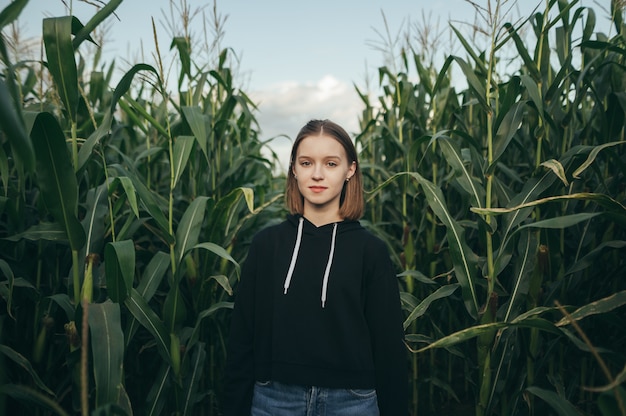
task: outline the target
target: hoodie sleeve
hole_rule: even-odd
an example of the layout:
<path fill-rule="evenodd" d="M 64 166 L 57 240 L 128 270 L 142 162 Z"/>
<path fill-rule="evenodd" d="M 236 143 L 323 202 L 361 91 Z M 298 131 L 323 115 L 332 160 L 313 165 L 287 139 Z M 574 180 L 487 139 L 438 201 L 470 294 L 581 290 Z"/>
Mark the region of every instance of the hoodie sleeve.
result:
<path fill-rule="evenodd" d="M 387 248 L 381 240 L 377 240 L 376 247 L 365 257 L 372 262 L 365 270 L 369 270 L 366 291 L 365 312 L 370 331 L 376 378 L 376 387 L 380 412 L 381 416 L 403 416 L 408 415 L 408 376 L 407 351 L 404 341 L 403 321 L 399 293 L 398 281 Z"/>
<path fill-rule="evenodd" d="M 250 416 L 254 382 L 254 362 L 253 345 L 254 323 L 254 301 L 256 274 L 257 250 L 257 244 L 253 241 L 243 266 L 240 281 L 237 287 L 235 303 L 231 318 L 231 324 L 228 342 L 224 384 L 223 405 L 224 416 Z"/>

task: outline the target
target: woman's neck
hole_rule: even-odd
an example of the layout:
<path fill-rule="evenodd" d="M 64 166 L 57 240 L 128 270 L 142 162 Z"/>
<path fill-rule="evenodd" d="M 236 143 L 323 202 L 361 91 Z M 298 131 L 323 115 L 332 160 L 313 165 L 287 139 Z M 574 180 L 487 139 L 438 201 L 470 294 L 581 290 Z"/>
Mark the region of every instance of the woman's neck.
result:
<path fill-rule="evenodd" d="M 318 212 L 314 212 L 306 211 L 302 214 L 306 219 L 317 227 L 323 226 L 327 224 L 343 221 L 343 219 L 338 212 L 332 213 Z"/>

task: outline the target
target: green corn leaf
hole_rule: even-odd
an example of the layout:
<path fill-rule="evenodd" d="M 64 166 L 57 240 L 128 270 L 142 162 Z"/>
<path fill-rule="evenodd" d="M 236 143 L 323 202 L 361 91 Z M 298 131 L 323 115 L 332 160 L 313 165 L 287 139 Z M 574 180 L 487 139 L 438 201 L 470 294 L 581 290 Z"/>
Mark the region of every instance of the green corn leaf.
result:
<path fill-rule="evenodd" d="M 148 394 L 144 405 L 146 410 L 145 413 L 148 416 L 158 416 L 162 415 L 165 402 L 168 400 L 167 393 L 168 395 L 168 387 L 170 380 L 170 374 L 172 370 L 171 366 L 165 364 L 162 365 L 156 378 Z"/>
<path fill-rule="evenodd" d="M 32 142 L 25 129 L 24 123 L 16 109 L 17 107 L 4 80 L 0 78 L 0 130 L 4 132 L 6 137 L 9 141 L 14 152 L 14 156 L 24 165 L 26 171 L 30 172 L 34 171 L 35 163 L 34 151 Z M 3 163 L 3 172 L 5 168 L 7 171 L 2 173 L 2 179 L 7 181 L 8 173 L 8 163 Z"/>
<path fill-rule="evenodd" d="M 65 313 L 67 320 L 70 321 L 74 319 L 75 313 L 75 309 L 71 299 L 67 294 L 63 293 L 58 293 L 50 296 L 49 295 L 49 299 L 55 302 Z"/>
<path fill-rule="evenodd" d="M 484 199 L 485 191 L 478 179 L 471 175 L 462 157 L 460 149 L 448 138 L 444 136 L 436 139 L 443 152 L 447 161 L 452 167 L 455 172 L 457 181 L 464 190 L 470 195 L 473 205 L 480 208 Z"/>
<path fill-rule="evenodd" d="M 459 57 L 453 56 L 452 58 L 457 62 L 467 80 L 469 88 L 474 92 L 473 96 L 479 103 L 484 111 L 491 111 L 490 107 L 486 100 L 486 92 L 484 84 L 480 82 L 473 69 L 466 61 Z"/>
<path fill-rule="evenodd" d="M 227 276 L 223 275 L 213 275 L 215 276 L 210 276 L 209 280 L 214 280 L 231 296 L 233 295 L 233 291 L 231 285 L 230 287 L 229 279 Z"/>
<path fill-rule="evenodd" d="M 22 239 L 32 241 L 45 240 L 49 241 L 66 242 L 68 241 L 67 234 L 60 223 L 41 222 L 41 223 L 34 225 L 25 231 L 21 233 L 9 237 L 3 238 L 6 240 L 16 242 Z"/>
<path fill-rule="evenodd" d="M 448 56 L 444 62 L 441 69 L 438 74 L 436 80 L 433 90 L 434 91 L 436 92 L 440 90 L 442 84 L 443 84 L 447 81 L 448 77 L 447 72 L 450 66 L 453 61 L 454 60 L 452 56 Z"/>
<path fill-rule="evenodd" d="M 175 378 L 180 379 L 181 373 L 180 375 L 181 365 L 181 355 L 180 340 L 177 334 L 173 333 L 170 333 L 170 348 L 172 367 L 173 373 Z"/>
<path fill-rule="evenodd" d="M 573 193 L 575 194 L 560 195 L 544 198 L 506 208 L 493 208 L 489 209 L 483 208 L 470 208 L 470 210 L 482 215 L 496 215 L 509 213 L 555 201 L 574 200 L 583 200 L 595 202 L 613 212 L 622 216 L 626 216 L 626 207 L 616 200 L 605 194 L 595 193 Z"/>
<path fill-rule="evenodd" d="M 555 324 L 557 326 L 562 326 L 571 324 L 570 318 L 575 321 L 579 321 L 589 316 L 606 313 L 623 306 L 626 305 L 626 290 L 612 294 L 609 296 L 590 303 L 583 306 L 571 313 L 569 317 L 565 317 Z"/>
<path fill-rule="evenodd" d="M 582 40 L 583 42 L 591 40 L 592 35 L 593 35 L 596 24 L 596 17 L 595 13 L 593 9 L 589 7 L 590 8 L 586 8 L 587 17 L 587 21 L 586 21 L 584 26 Z"/>
<path fill-rule="evenodd" d="M 200 398 L 198 394 L 200 390 L 200 382 L 202 378 L 205 366 L 206 356 L 206 348 L 204 343 L 198 343 L 198 347 L 191 350 L 191 353 L 185 356 L 189 358 L 187 361 L 188 369 L 188 378 L 187 376 L 183 391 L 185 392 L 182 405 L 182 416 L 195 414 L 193 410 L 194 405 L 198 402 Z"/>
<path fill-rule="evenodd" d="M 209 72 L 210 76 L 214 78 L 226 91 L 232 91 L 232 77 L 229 70 L 226 68 L 220 71 L 216 70 L 210 70 Z M 220 119 L 220 117 L 217 118 Z"/>
<path fill-rule="evenodd" d="M 454 266 L 455 274 L 461 286 L 464 300 L 466 308 L 472 317 L 477 318 L 479 309 L 477 294 L 475 284 L 475 275 L 477 271 L 477 256 L 472 251 L 467 244 L 464 237 L 465 231 L 454 219 L 449 212 L 446 205 L 445 199 L 440 189 L 417 173 L 413 172 L 407 173 L 421 185 L 429 205 L 435 214 L 443 223 L 446 227 L 447 240 L 450 247 L 450 252 Z"/>
<path fill-rule="evenodd" d="M 110 242 L 106 245 L 104 255 L 107 287 L 109 296 L 114 302 L 119 303 L 125 302 L 130 293 L 134 279 L 135 261 L 135 252 L 133 240 Z"/>
<path fill-rule="evenodd" d="M 583 415 L 577 409 L 577 408 L 564 398 L 555 392 L 537 387 L 538 386 L 530 386 L 525 390 L 545 401 L 552 409 L 556 411 L 559 416 L 570 416 Z"/>
<path fill-rule="evenodd" d="M 104 73 L 100 71 L 92 71 L 90 74 L 88 98 L 93 107 L 96 104 L 98 100 L 104 100 L 105 92 L 109 89 L 104 78 Z"/>
<path fill-rule="evenodd" d="M 184 116 L 192 131 L 194 136 L 203 152 L 206 158 L 208 158 L 207 142 L 208 138 L 207 125 L 207 119 L 200 107 L 195 106 L 193 107 L 181 107 Z"/>
<path fill-rule="evenodd" d="M 564 273 L 563 277 L 567 276 L 574 273 L 578 272 L 592 266 L 599 256 L 604 252 L 605 248 L 610 248 L 618 250 L 623 249 L 626 245 L 626 241 L 616 240 L 618 241 L 611 241 L 605 242 L 596 247 L 573 265 Z"/>
<path fill-rule="evenodd" d="M 187 252 L 198 243 L 198 239 L 205 216 L 208 197 L 198 197 L 189 205 L 182 217 L 176 231 L 176 244 L 175 248 L 176 252 L 176 258 L 179 264 Z"/>
<path fill-rule="evenodd" d="M 131 179 L 125 176 L 122 176 L 115 178 L 114 182 L 119 182 L 122 186 L 125 192 L 126 197 L 129 204 L 136 218 L 139 218 L 139 212 L 137 200 L 136 192 L 135 188 Z M 109 193 L 112 191 L 110 189 Z"/>
<path fill-rule="evenodd" d="M 85 243 L 85 233 L 77 217 L 78 205 L 78 185 L 67 148 L 64 134 L 55 118 L 50 113 L 25 113 L 27 127 L 32 126 L 30 135 L 34 146 L 37 164 L 37 172 L 40 188 L 48 209 L 52 215 L 63 227 L 67 235 L 72 250 L 78 251 Z"/>
<path fill-rule="evenodd" d="M 515 264 L 512 277 L 512 288 L 510 291 L 510 295 L 503 320 L 507 322 L 511 320 L 518 304 L 525 300 L 525 295 L 527 294 L 528 282 L 530 278 L 536 262 L 536 255 L 538 247 L 538 241 L 534 232 L 527 230 L 521 234 L 518 246 Z"/>
<path fill-rule="evenodd" d="M 82 169 L 93 154 L 94 147 L 99 143 L 101 139 L 109 134 L 113 120 L 113 115 L 120 99 L 127 93 L 131 86 L 135 75 L 141 71 L 148 71 L 158 78 L 158 72 L 152 66 L 145 64 L 137 64 L 132 67 L 121 79 L 118 83 L 114 91 L 110 106 L 106 112 L 103 119 L 98 127 L 87 139 L 82 145 L 78 154 L 78 164 L 77 171 Z M 161 133 L 167 135 L 166 130 L 160 130 Z"/>
<path fill-rule="evenodd" d="M 614 52 L 622 56 L 626 55 L 626 48 L 621 47 L 614 43 L 608 42 L 601 40 L 600 41 L 596 40 L 597 41 L 590 41 L 582 42 L 581 46 L 583 50 L 588 49 L 596 50 L 599 52 L 608 52 L 606 51 Z M 589 71 L 593 72 L 597 69 L 596 65 L 591 65 L 593 62 L 602 60 L 606 57 L 604 53 L 598 53 L 593 56 L 593 60 L 587 63 L 580 75 L 578 79 L 584 79 L 588 77 L 588 76 L 593 77 L 593 75 L 588 75 Z M 613 64 L 616 62 L 607 61 L 607 64 Z"/>
<path fill-rule="evenodd" d="M 58 92 L 71 120 L 75 123 L 80 95 L 78 87 L 78 74 L 74 54 L 74 48 L 72 42 L 72 26 L 79 20 L 72 16 L 61 16 L 63 17 L 47 18 L 43 20 L 43 36 L 48 64 L 48 68 L 52 76 Z"/>
<path fill-rule="evenodd" d="M 557 217 L 539 221 L 532 223 L 526 224 L 520 228 L 520 230 L 526 228 L 534 228 L 557 229 L 561 229 L 569 227 L 577 224 L 581 222 L 587 221 L 603 213 L 580 213 L 578 214 L 574 214 Z"/>
<path fill-rule="evenodd" d="M 173 169 L 174 181 L 173 185 L 175 188 L 183 172 L 187 165 L 195 140 L 194 136 L 179 136 L 174 140 L 173 157 Z"/>
<path fill-rule="evenodd" d="M 622 141 L 617 142 L 613 142 L 607 143 L 593 147 L 589 154 L 587 158 L 572 174 L 573 178 L 579 179 L 581 174 L 594 162 L 596 157 L 597 157 L 598 153 L 606 148 L 618 145 L 622 145 L 626 142 Z"/>
<path fill-rule="evenodd" d="M 24 356 L 13 349 L 6 345 L 0 344 L 0 352 L 19 366 L 27 372 L 30 376 L 37 387 L 44 392 L 51 396 L 54 396 L 54 393 L 46 386 L 32 366 L 31 364 Z"/>
<path fill-rule="evenodd" d="M 571 74 L 571 68 L 572 54 L 569 54 L 566 61 L 555 76 L 551 78 L 547 89 L 543 96 L 543 101 L 545 110 L 542 116 L 552 127 L 556 127 L 550 115 L 550 108 L 554 105 L 558 107 L 557 103 L 555 101 L 555 97 L 563 93 L 564 80 L 568 78 Z"/>
<path fill-rule="evenodd" d="M 15 21 L 17 19 L 28 2 L 28 0 L 14 0 L 7 5 L 0 13 L 0 29 L 1 29 Z"/>
<path fill-rule="evenodd" d="M 7 195 L 9 187 L 9 159 L 3 147 L 0 147 L 0 181 L 2 181 L 3 188 L 4 190 L 4 194 Z M 4 211 L 4 206 L 7 200 L 6 197 L 0 197 L 0 198 L 4 198 L 0 202 L 0 212 Z M 0 125 L 2 125 L 2 122 L 0 122 Z M 2 111 L 1 107 L 0 111 Z"/>
<path fill-rule="evenodd" d="M 196 88 L 191 100 L 187 105 L 190 106 L 194 106 L 204 101 L 204 96 L 205 92 L 203 88 Z M 202 72 L 199 77 L 197 83 L 200 86 L 208 84 L 207 79 L 208 81 L 209 74 L 206 72 Z"/>
<path fill-rule="evenodd" d="M 168 254 L 159 250 L 154 255 L 144 270 L 141 280 L 136 288 L 138 292 L 146 302 L 150 300 L 158 288 L 170 265 L 170 259 Z"/>
<path fill-rule="evenodd" d="M 232 95 L 227 96 L 229 97 L 224 98 L 223 102 L 216 115 L 215 119 L 216 121 L 214 126 L 215 132 L 217 137 L 223 137 L 228 127 L 235 127 L 234 122 L 231 121 L 236 107 L 238 103 L 236 98 Z"/>
<path fill-rule="evenodd" d="M 237 212 L 238 205 L 243 197 L 250 212 L 254 212 L 254 190 L 248 187 L 238 187 L 229 192 L 227 195 L 219 199 L 215 204 L 209 215 L 207 228 L 211 231 L 207 240 L 212 241 L 221 241 L 228 235 L 231 230 L 231 225 L 234 217 Z"/>
<path fill-rule="evenodd" d="M 83 26 L 76 27 L 73 32 L 75 36 L 72 42 L 74 49 L 78 49 L 81 43 L 86 40 L 93 41 L 90 35 L 105 19 L 113 15 L 115 11 L 122 2 L 124 0 L 111 0 L 103 3 L 103 7 L 99 7 L 97 13 Z"/>
<path fill-rule="evenodd" d="M 203 320 L 208 317 L 212 316 L 214 314 L 218 311 L 225 309 L 233 309 L 234 303 L 232 302 L 219 302 L 212 305 L 207 309 L 200 312 L 196 319 L 196 323 L 191 334 L 189 339 L 187 343 L 187 348 L 192 348 L 198 341 L 200 332 L 203 327 Z"/>
<path fill-rule="evenodd" d="M 5 36 L 0 36 L 0 60 L 4 65 L 3 77 L 0 81 L 0 132 L 4 132 L 13 150 L 13 157 L 20 162 L 29 174 L 35 170 L 35 159 L 33 146 L 24 127 L 24 122 L 21 115 L 22 94 L 26 95 L 35 81 L 32 69 L 28 69 L 27 83 L 22 86 L 18 85 L 15 75 L 23 65 L 13 66 L 5 42 Z M 0 29 L 13 22 L 19 15 L 28 2 L 23 0 L 14 1 L 0 12 Z M 2 168 L 2 179 L 6 186 L 8 179 L 6 172 L 8 168 L 8 162 Z M 5 151 L 1 152 L 6 156 Z"/>
<path fill-rule="evenodd" d="M 434 348 L 449 348 L 460 343 L 465 342 L 485 334 L 491 333 L 495 330 L 501 330 L 511 328 L 533 328 L 537 329 L 558 335 L 562 335 L 562 331 L 554 326 L 552 323 L 542 318 L 534 317 L 526 317 L 520 320 L 521 314 L 518 318 L 511 322 L 497 322 L 477 325 L 463 329 L 452 334 L 447 335 L 416 351 L 418 354 Z"/>
<path fill-rule="evenodd" d="M 542 80 L 542 78 L 536 63 L 531 57 L 526 47 L 526 43 L 519 35 L 518 30 L 509 23 L 505 23 L 504 28 L 508 31 L 512 38 L 515 44 L 517 50 L 524 63 L 526 69 L 529 71 L 530 75 L 535 82 L 538 82 Z"/>
<path fill-rule="evenodd" d="M 409 276 L 422 284 L 429 285 L 437 285 L 437 283 L 432 279 L 431 279 L 425 275 L 421 272 L 416 270 L 407 270 L 400 273 L 396 276 L 401 277 L 407 277 Z"/>
<path fill-rule="evenodd" d="M 70 416 L 59 404 L 55 399 L 30 387 L 17 384 L 8 384 L 0 385 L 0 395 L 6 395 L 14 399 L 19 402 L 27 403 L 30 405 L 34 405 L 44 410 L 51 412 L 58 416 Z"/>
<path fill-rule="evenodd" d="M 108 135 L 113 121 L 113 113 L 109 111 L 106 111 L 103 119 L 96 130 L 89 136 L 81 146 L 78 152 L 78 163 L 77 172 L 82 170 L 87 162 L 93 155 L 96 152 L 92 151 L 102 138 Z"/>
<path fill-rule="evenodd" d="M 541 163 L 541 165 L 551 170 L 563 183 L 565 187 L 569 187 L 569 182 L 566 177 L 565 170 L 562 164 L 558 161 L 554 159 L 549 160 Z"/>
<path fill-rule="evenodd" d="M 107 195 L 107 186 L 104 184 L 88 191 L 85 217 L 82 222 L 87 238 L 85 249 L 86 254 L 95 253 L 99 253 L 103 244 L 104 226 L 104 218 L 108 212 Z"/>
<path fill-rule="evenodd" d="M 543 100 L 537 84 L 533 78 L 527 75 L 522 75 L 520 79 L 526 90 L 531 101 L 534 105 L 537 110 L 538 115 L 545 121 L 544 106 Z"/>
<path fill-rule="evenodd" d="M 170 256 L 166 253 L 158 250 L 154 255 L 146 267 L 139 283 L 136 289 L 138 293 L 146 303 L 150 301 L 160 285 L 170 265 Z M 135 333 L 138 328 L 139 322 L 133 317 L 130 322 L 127 333 L 128 334 L 126 340 L 127 346 L 130 345 L 132 339 Z"/>
<path fill-rule="evenodd" d="M 496 163 L 505 151 L 514 136 L 521 126 L 522 121 L 524 114 L 526 105 L 526 101 L 520 101 L 512 105 L 497 128 L 493 151 L 493 160 L 491 166 L 486 170 L 491 173 L 495 167 Z"/>
<path fill-rule="evenodd" d="M 460 286 L 457 284 L 450 284 L 441 287 L 421 301 L 419 305 L 417 305 L 405 320 L 403 326 L 405 330 L 409 327 L 411 323 L 424 314 L 428 309 L 431 304 L 436 300 L 440 299 L 445 298 L 451 295 Z"/>
<path fill-rule="evenodd" d="M 414 88 L 412 83 L 407 81 L 400 81 L 398 84 L 399 91 L 393 95 L 400 101 L 397 103 L 398 111 L 398 117 L 403 118 L 406 116 L 407 109 L 411 100 L 414 95 Z"/>
<path fill-rule="evenodd" d="M 13 295 L 13 290 L 15 283 L 15 278 L 12 270 L 10 266 L 4 259 L 0 259 L 0 270 L 5 277 L 6 277 L 8 282 L 6 290 L 6 295 L 4 292 L 2 297 L 5 299 L 6 303 L 7 313 L 11 318 L 15 319 L 12 313 Z"/>
<path fill-rule="evenodd" d="M 419 77 L 419 81 L 420 85 L 424 88 L 427 94 L 432 96 L 435 92 L 432 84 L 429 71 L 423 65 L 421 56 L 418 54 L 414 54 L 413 57 L 414 61 Z"/>
<path fill-rule="evenodd" d="M 124 303 L 133 316 L 154 338 L 158 350 L 161 357 L 167 365 L 171 365 L 171 359 L 169 351 L 169 343 L 170 338 L 162 322 L 147 302 L 141 296 L 136 289 L 130 289 L 130 295 L 126 299 Z"/>
<path fill-rule="evenodd" d="M 222 247 L 214 243 L 208 242 L 203 242 L 205 243 L 200 243 L 191 248 L 196 249 L 203 249 L 209 251 L 230 262 L 239 270 L 239 265 L 233 257 Z"/>
<path fill-rule="evenodd" d="M 167 331 L 171 334 L 175 333 L 185 321 L 187 317 L 187 309 L 181 292 L 179 283 L 175 282 L 166 295 L 163 307 L 163 320 Z M 177 367 L 173 364 L 173 368 L 177 373 Z"/>
<path fill-rule="evenodd" d="M 507 207 L 522 205 L 536 199 L 553 184 L 556 176 L 546 173 L 537 179 L 532 179 L 526 182 L 522 190 L 509 201 Z M 532 211 L 532 208 L 514 210 L 504 216 L 502 240 L 505 241 L 520 223 L 526 220 Z M 498 255 L 504 255 L 504 251 L 500 251 Z M 482 215 L 479 211 L 478 213 Z"/>
<path fill-rule="evenodd" d="M 512 76 L 505 86 L 501 86 L 500 92 L 496 96 L 492 96 L 492 100 L 497 97 L 497 101 L 493 104 L 497 104 L 497 108 L 493 115 L 493 131 L 495 132 L 502 123 L 513 106 L 517 103 L 521 95 L 523 98 L 523 90 L 520 76 Z"/>
<path fill-rule="evenodd" d="M 150 215 L 152 220 L 154 220 L 161 232 L 160 236 L 169 244 L 174 242 L 174 236 L 169 233 L 169 228 L 168 221 L 163 212 L 156 199 L 158 195 L 156 195 L 147 188 L 141 179 L 137 178 L 134 174 L 127 177 L 129 177 L 132 182 L 134 188 L 139 196 L 139 200 L 145 209 Z M 124 174 L 130 174 L 119 166 L 111 166 L 118 169 Z"/>
<path fill-rule="evenodd" d="M 123 374 L 122 369 L 124 358 L 124 336 L 121 326 L 121 316 L 119 304 L 109 301 L 102 303 L 88 305 L 88 317 L 93 358 L 93 368 L 96 396 L 96 408 L 106 404 L 117 403 L 123 381 Z"/>
<path fill-rule="evenodd" d="M 461 33 L 461 32 L 457 30 L 454 26 L 450 25 L 451 28 L 457 37 L 460 41 L 464 49 L 472 59 L 475 64 L 479 69 L 482 74 L 488 73 L 485 67 L 485 59 L 476 54 L 475 48 L 469 43 Z M 485 93 L 480 96 L 485 97 Z"/>
<path fill-rule="evenodd" d="M 188 38 L 189 37 L 177 36 L 172 39 L 170 49 L 176 48 L 178 52 L 180 58 L 181 66 L 181 72 L 179 78 L 179 90 L 182 86 L 184 81 L 184 76 L 191 78 L 191 45 Z"/>

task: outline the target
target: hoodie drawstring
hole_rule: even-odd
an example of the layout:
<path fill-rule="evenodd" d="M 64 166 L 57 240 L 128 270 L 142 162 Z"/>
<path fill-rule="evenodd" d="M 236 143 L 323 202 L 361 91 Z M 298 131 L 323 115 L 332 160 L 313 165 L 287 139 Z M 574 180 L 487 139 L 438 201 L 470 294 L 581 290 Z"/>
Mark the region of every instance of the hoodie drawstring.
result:
<path fill-rule="evenodd" d="M 291 261 L 284 284 L 284 294 L 287 294 L 296 264 L 302 237 L 304 217 L 300 217 L 298 227 L 296 240 Z M 322 308 L 325 307 L 327 296 L 327 290 L 330 271 L 334 256 L 335 245 L 337 229 L 337 223 L 334 223 L 329 256 L 325 271 L 323 278 L 321 297 Z"/>
<path fill-rule="evenodd" d="M 286 278 L 284 284 L 284 294 L 287 294 L 295 266 L 298 254 L 301 241 L 304 218 L 300 216 L 298 225 L 297 236 L 296 241 L 291 261 Z"/>
<path fill-rule="evenodd" d="M 336 236 L 337 227 L 337 223 L 334 223 L 330 250 L 329 257 L 325 271 L 322 287 L 322 292 L 321 297 L 322 307 L 324 309 L 327 296 L 327 288 L 329 275 L 334 255 L 335 242 Z"/>

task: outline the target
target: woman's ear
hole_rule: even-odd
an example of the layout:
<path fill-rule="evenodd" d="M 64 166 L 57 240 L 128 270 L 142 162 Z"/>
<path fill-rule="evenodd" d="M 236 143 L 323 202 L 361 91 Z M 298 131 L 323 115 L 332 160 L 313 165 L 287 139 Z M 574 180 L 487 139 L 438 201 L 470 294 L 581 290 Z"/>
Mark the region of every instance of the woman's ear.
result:
<path fill-rule="evenodd" d="M 357 166 L 356 161 L 353 161 L 349 167 L 346 177 L 346 180 L 349 180 L 356 172 L 356 168 Z"/>

